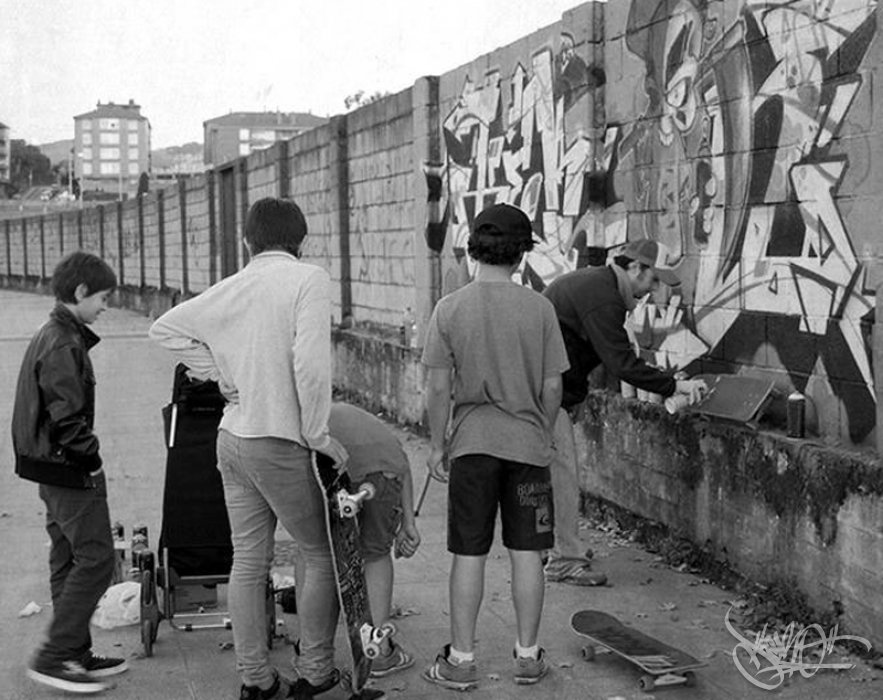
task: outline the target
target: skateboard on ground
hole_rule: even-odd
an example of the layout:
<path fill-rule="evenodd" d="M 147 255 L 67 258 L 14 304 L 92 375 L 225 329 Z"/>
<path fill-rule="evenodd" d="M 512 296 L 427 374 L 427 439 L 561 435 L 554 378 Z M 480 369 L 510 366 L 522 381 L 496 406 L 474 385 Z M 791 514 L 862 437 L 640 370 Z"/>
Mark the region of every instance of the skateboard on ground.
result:
<path fill-rule="evenodd" d="M 710 416 L 747 424 L 755 424 L 773 397 L 774 384 L 771 380 L 730 374 L 701 374 L 691 378 L 705 381 L 708 391 L 700 401 L 687 407 L 686 410 Z M 677 409 L 672 402 L 683 401 L 684 397 L 676 395 L 666 400 L 666 406 L 672 412 Z"/>
<path fill-rule="evenodd" d="M 583 648 L 583 657 L 589 661 L 594 660 L 598 648 L 614 653 L 642 669 L 644 674 L 639 681 L 639 688 L 647 693 L 657 686 L 672 685 L 682 685 L 691 686 L 695 684 L 694 670 L 708 665 L 683 652 L 622 623 L 611 615 L 595 610 L 585 610 L 574 613 L 571 619 L 571 626 L 576 633 L 588 639 L 590 644 Z"/>
<path fill-rule="evenodd" d="M 314 475 L 324 495 L 324 510 L 326 529 L 330 545 L 339 601 L 344 615 L 352 661 L 352 670 L 342 673 L 341 683 L 354 699 L 370 700 L 384 695 L 381 691 L 365 688 L 371 667 L 371 660 L 379 655 L 381 642 L 395 631 L 390 623 L 378 628 L 373 623 L 370 610 L 364 573 L 364 564 L 358 545 L 359 532 L 357 515 L 363 501 L 374 496 L 374 486 L 367 482 L 354 491 L 348 473 L 337 469 L 330 458 L 318 452 L 313 452 L 312 463 Z"/>

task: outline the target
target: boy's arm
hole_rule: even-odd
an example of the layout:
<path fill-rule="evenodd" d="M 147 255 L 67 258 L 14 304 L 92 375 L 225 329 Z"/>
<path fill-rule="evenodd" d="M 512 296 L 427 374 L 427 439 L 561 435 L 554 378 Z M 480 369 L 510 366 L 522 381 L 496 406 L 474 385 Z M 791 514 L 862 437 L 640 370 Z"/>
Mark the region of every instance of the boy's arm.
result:
<path fill-rule="evenodd" d="M 49 416 L 51 440 L 64 450 L 65 458 L 89 471 L 95 471 L 102 466 L 98 438 L 89 426 L 84 410 L 86 406 L 86 395 L 85 380 L 82 374 L 82 359 L 76 356 L 77 350 L 69 346 L 51 352 L 41 364 L 38 377 L 40 392 Z"/>
<path fill-rule="evenodd" d="M 563 383 L 562 376 L 560 374 L 544 378 L 541 394 L 541 399 L 546 417 L 549 422 L 549 426 L 550 432 L 554 425 L 561 403 L 563 392 Z"/>
<path fill-rule="evenodd" d="M 330 435 L 328 428 L 332 390 L 331 365 L 331 321 L 330 278 L 326 272 L 317 269 L 305 283 L 295 307 L 295 336 L 292 348 L 293 370 L 298 400 L 301 410 L 301 434 L 307 446 L 330 457 L 339 468 L 346 462 L 348 455 L 343 445 Z"/>
<path fill-rule="evenodd" d="M 415 553 L 421 541 L 414 514 L 413 491 L 413 482 L 409 465 L 403 476 L 401 499 L 403 512 L 402 526 L 396 537 L 395 552 L 396 556 L 410 557 Z"/>
<path fill-rule="evenodd" d="M 178 361 L 188 368 L 192 377 L 201 380 L 220 381 L 220 376 L 215 361 L 207 345 L 200 340 L 192 319 L 194 309 L 192 300 L 178 305 L 162 315 L 154 322 L 149 330 L 149 337 L 167 350 L 171 351 Z"/>
<path fill-rule="evenodd" d="M 428 419 L 431 437 L 430 444 L 430 455 L 428 461 L 428 466 L 433 477 L 440 481 L 447 481 L 447 474 L 444 463 L 445 438 L 450 409 L 451 397 L 451 370 L 447 368 L 429 367 L 426 396 Z"/>

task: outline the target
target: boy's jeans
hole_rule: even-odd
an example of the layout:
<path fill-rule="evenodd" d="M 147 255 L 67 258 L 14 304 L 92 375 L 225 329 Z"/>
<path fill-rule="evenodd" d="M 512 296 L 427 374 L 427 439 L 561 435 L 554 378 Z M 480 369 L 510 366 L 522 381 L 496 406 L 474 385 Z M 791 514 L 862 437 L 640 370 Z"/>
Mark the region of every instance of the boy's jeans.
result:
<path fill-rule="evenodd" d="M 46 507 L 46 528 L 51 540 L 49 559 L 50 569 L 50 585 L 53 608 L 53 616 L 48 631 L 48 639 L 38 653 L 37 662 L 51 664 L 71 660 L 79 661 L 91 649 L 90 620 L 98 602 L 112 580 L 114 565 L 114 552 L 107 498 L 105 473 L 101 472 L 93 478 L 94 488 L 78 489 L 41 484 L 38 491 Z"/>
<path fill-rule="evenodd" d="M 296 575 L 296 592 L 300 631 L 299 675 L 315 685 L 325 681 L 334 669 L 334 639 L 338 614 L 337 596 L 329 545 L 327 541 L 321 492 L 311 472 L 310 451 L 294 442 L 276 438 L 240 438 L 220 429 L 217 442 L 218 467 L 222 476 L 233 541 L 233 563 L 228 592 L 238 670 L 244 685 L 266 687 L 272 683 L 274 671 L 268 660 L 266 604 L 266 582 L 274 555 L 274 533 L 278 519 L 295 540 L 300 552 Z"/>

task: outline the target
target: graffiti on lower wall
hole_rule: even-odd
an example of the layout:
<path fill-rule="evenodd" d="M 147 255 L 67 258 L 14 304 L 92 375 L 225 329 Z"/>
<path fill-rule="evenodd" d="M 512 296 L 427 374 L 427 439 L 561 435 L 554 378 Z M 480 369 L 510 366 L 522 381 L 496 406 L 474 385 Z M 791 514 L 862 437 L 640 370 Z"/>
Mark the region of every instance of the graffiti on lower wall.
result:
<path fill-rule="evenodd" d="M 703 358 L 786 370 L 794 387 L 805 391 L 811 377 L 824 378 L 827 394 L 841 401 L 852 440 L 863 440 L 875 423 L 868 325 L 873 317 L 874 298 L 855 233 L 848 230 L 839 204 L 854 159 L 868 156 L 845 148 L 838 140 L 865 81 L 861 68 L 876 34 L 876 0 L 746 0 L 740 3 L 699 0 L 632 0 L 623 32 L 621 60 L 608 44 L 606 69 L 623 75 L 603 88 L 609 111 L 604 137 L 594 139 L 591 127 L 596 73 L 576 54 L 571 36 L 563 33 L 556 49 L 540 47 L 527 66 L 467 78 L 455 106 L 444 118 L 445 163 L 432 172 L 444 181 L 447 200 L 446 238 L 460 264 L 451 272 L 466 275 L 465 243 L 471 218 L 486 204 L 500 200 L 519 205 L 532 219 L 540 242 L 524 262 L 522 278 L 539 290 L 555 276 L 586 263 L 591 250 L 612 248 L 631 239 L 649 237 L 665 243 L 684 283 L 674 296 L 642 303 L 630 323 L 646 355 L 661 366 L 687 367 Z M 616 65 L 617 60 L 638 67 L 631 72 Z"/>

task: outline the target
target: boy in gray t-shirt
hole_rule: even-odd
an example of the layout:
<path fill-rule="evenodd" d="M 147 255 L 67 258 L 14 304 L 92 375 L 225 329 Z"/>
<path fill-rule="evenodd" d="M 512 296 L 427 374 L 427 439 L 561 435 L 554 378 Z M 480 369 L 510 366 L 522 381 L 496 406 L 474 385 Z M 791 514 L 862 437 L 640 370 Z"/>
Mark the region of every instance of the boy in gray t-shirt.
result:
<path fill-rule="evenodd" d="M 542 295 L 514 283 L 511 276 L 533 244 L 530 220 L 519 208 L 497 203 L 476 216 L 467 251 L 478 264 L 475 280 L 439 301 L 429 323 L 423 357 L 428 370 L 427 403 L 431 436 L 430 470 L 436 479 L 449 482 L 448 549 L 454 556 L 450 577 L 451 641 L 424 674 L 426 680 L 450 689 L 466 690 L 476 686 L 478 677 L 473 650 L 476 621 L 481 601 L 486 558 L 493 540 L 496 514 L 500 508 L 504 544 L 509 550 L 517 630 L 515 649 L 515 681 L 520 684 L 537 683 L 549 668 L 537 641 L 544 591 L 541 553 L 552 545 L 554 516 L 549 468 L 553 453 L 552 426 L 561 400 L 562 374 L 569 366 L 554 307 Z"/>

